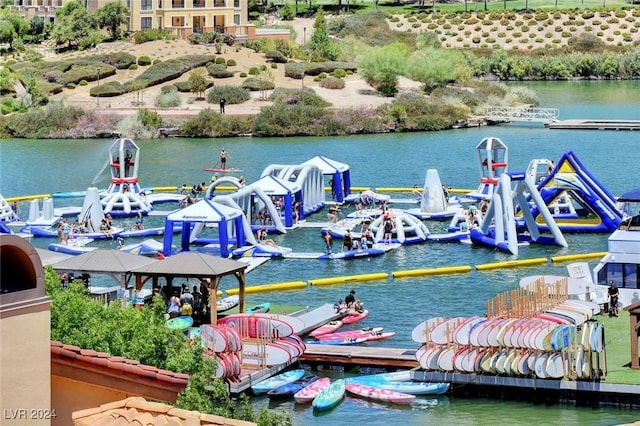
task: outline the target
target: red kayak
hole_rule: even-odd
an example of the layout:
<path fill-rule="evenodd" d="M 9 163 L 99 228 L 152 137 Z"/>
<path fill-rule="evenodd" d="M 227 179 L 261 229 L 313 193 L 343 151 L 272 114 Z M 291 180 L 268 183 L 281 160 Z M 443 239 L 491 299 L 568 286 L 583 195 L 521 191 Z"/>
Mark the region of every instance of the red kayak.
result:
<path fill-rule="evenodd" d="M 330 385 L 330 379 L 326 376 L 315 381 L 301 390 L 294 394 L 294 398 L 297 403 L 309 403 L 313 401 L 320 393 L 320 392 L 326 388 Z"/>
<path fill-rule="evenodd" d="M 362 397 L 386 402 L 390 402 L 400 404 L 409 404 L 415 400 L 416 396 L 399 392 L 386 390 L 355 383 L 346 383 L 346 390 L 351 393 Z"/>
<path fill-rule="evenodd" d="M 367 310 L 363 310 L 361 311 L 357 311 L 349 314 L 341 319 L 341 320 L 343 324 L 347 324 L 354 323 L 360 321 L 365 318 L 369 315 L 369 311 Z"/>
<path fill-rule="evenodd" d="M 374 328 L 366 328 L 355 330 L 346 331 L 326 334 L 317 337 L 318 340 L 342 340 L 346 338 L 355 337 L 364 337 L 368 338 L 373 335 L 379 335 L 383 331 L 384 327 L 378 327 Z"/>
<path fill-rule="evenodd" d="M 331 321 L 321 326 L 309 333 L 309 336 L 313 337 L 317 337 L 326 334 L 333 333 L 343 325 L 343 321 Z"/>
<path fill-rule="evenodd" d="M 367 341 L 371 341 L 380 340 L 388 338 L 395 336 L 396 332 L 384 332 L 384 333 L 380 331 L 380 332 L 371 332 L 367 338 Z"/>

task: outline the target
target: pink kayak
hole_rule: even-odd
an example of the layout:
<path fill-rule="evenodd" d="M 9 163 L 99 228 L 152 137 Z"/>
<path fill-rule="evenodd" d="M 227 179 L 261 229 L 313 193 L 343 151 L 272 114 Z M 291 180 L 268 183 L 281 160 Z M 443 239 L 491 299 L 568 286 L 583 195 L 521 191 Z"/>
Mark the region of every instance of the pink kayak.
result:
<path fill-rule="evenodd" d="M 370 311 L 366 310 L 361 310 L 363 311 L 357 311 L 353 313 L 351 313 L 344 317 L 341 320 L 343 324 L 348 324 L 357 322 L 367 317 Z"/>
<path fill-rule="evenodd" d="M 331 321 L 317 328 L 308 334 L 312 337 L 317 337 L 326 334 L 333 333 L 343 325 L 343 321 Z"/>
<path fill-rule="evenodd" d="M 388 338 L 395 336 L 396 332 L 372 332 L 367 337 L 367 341 L 371 341 L 380 340 Z"/>
<path fill-rule="evenodd" d="M 323 390 L 330 385 L 330 379 L 327 377 L 322 377 L 294 394 L 294 398 L 297 403 L 309 403 L 313 401 L 320 393 Z"/>
<path fill-rule="evenodd" d="M 399 392 L 381 389 L 370 386 L 354 383 L 346 383 L 346 390 L 351 393 L 358 396 L 375 400 L 400 404 L 409 404 L 415 400 L 416 396 Z"/>
<path fill-rule="evenodd" d="M 340 332 L 325 334 L 321 335 L 316 338 L 319 340 L 342 340 L 346 338 L 355 337 L 357 338 L 362 337 L 368 337 L 375 334 L 379 334 L 383 331 L 384 327 L 377 327 L 375 328 L 365 328 L 356 330 L 352 330 Z"/>

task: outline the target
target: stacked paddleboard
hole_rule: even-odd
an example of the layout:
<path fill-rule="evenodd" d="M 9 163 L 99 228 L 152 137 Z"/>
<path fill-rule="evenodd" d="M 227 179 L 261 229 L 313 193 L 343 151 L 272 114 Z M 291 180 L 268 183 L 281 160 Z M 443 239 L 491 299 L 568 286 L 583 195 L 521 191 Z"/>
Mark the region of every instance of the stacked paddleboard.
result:
<path fill-rule="evenodd" d="M 452 371 L 529 376 L 558 379 L 564 377 L 591 378 L 594 370 L 590 364 L 595 358 L 592 354 L 604 351 L 604 332 L 602 325 L 592 320 L 593 306 L 588 302 L 567 300 L 549 311 L 534 316 L 522 318 L 490 318 L 480 317 L 432 318 L 418 325 L 412 332 L 413 341 L 423 344 L 416 353 L 416 358 L 424 370 Z"/>
<path fill-rule="evenodd" d="M 233 327 L 226 325 L 217 325 L 205 324 L 200 327 L 200 335 L 207 350 L 215 354 L 217 364 L 215 376 L 227 379 L 235 379 L 241 374 L 243 345 L 241 336 Z"/>
<path fill-rule="evenodd" d="M 223 325 L 231 328 L 237 332 L 242 341 L 241 354 L 241 363 L 250 366 L 272 366 L 286 363 L 302 355 L 307 347 L 295 332 L 304 329 L 304 324 L 299 319 L 283 315 L 259 314 L 234 314 L 218 320 L 218 325 Z"/>

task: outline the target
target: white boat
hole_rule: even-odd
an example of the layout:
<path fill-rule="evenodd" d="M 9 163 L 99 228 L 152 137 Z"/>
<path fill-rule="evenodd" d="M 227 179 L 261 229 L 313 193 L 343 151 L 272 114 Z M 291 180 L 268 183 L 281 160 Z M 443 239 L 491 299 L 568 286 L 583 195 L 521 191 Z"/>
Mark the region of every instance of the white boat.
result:
<path fill-rule="evenodd" d="M 608 252 L 593 269 L 593 281 L 602 292 L 606 295 L 611 280 L 619 288 L 619 306 L 625 307 L 640 301 L 640 276 L 637 272 L 640 268 L 640 187 L 622 195 L 618 199 L 618 203 L 624 203 L 623 209 L 629 215 L 608 238 Z"/>

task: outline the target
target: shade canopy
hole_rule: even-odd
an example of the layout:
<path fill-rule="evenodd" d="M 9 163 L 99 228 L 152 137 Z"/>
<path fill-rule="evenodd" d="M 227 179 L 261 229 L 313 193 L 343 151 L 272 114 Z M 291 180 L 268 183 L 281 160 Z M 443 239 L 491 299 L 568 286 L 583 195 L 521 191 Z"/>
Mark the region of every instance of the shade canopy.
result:
<path fill-rule="evenodd" d="M 636 189 L 630 191 L 624 194 L 618 198 L 619 203 L 620 202 L 640 202 L 640 188 L 636 188 Z"/>
<path fill-rule="evenodd" d="M 259 188 L 267 195 L 272 196 L 283 196 L 301 191 L 302 187 L 299 183 L 285 180 L 272 175 L 263 176 L 263 177 L 250 185 Z"/>
<path fill-rule="evenodd" d="M 323 156 L 316 156 L 305 162 L 301 164 L 305 165 L 308 164 L 316 166 L 321 170 L 324 175 L 331 175 L 335 173 L 341 173 L 345 172 L 349 170 L 349 165 L 328 158 Z"/>
<path fill-rule="evenodd" d="M 167 215 L 167 220 L 172 221 L 203 222 L 220 222 L 224 220 L 231 220 L 243 215 L 242 211 L 207 199 L 203 199 L 182 209 L 173 212 Z"/>

